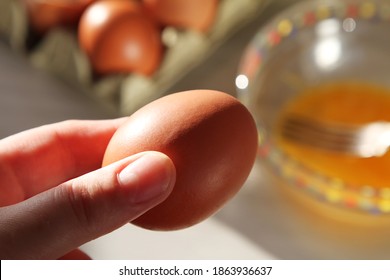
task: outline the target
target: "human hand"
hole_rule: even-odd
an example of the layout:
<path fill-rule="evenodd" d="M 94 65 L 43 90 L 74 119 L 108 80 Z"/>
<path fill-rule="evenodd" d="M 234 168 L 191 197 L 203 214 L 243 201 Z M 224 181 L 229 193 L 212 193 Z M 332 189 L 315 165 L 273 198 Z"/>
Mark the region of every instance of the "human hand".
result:
<path fill-rule="evenodd" d="M 174 165 L 168 157 L 158 152 L 147 152 L 131 156 L 100 169 L 105 149 L 111 137 L 125 119 L 99 121 L 67 121 L 35 128 L 0 140 L 0 259 L 45 259 L 70 258 L 81 255 L 76 248 L 83 244 L 118 228 L 139 216 L 165 199 L 172 190 L 176 177 Z"/>

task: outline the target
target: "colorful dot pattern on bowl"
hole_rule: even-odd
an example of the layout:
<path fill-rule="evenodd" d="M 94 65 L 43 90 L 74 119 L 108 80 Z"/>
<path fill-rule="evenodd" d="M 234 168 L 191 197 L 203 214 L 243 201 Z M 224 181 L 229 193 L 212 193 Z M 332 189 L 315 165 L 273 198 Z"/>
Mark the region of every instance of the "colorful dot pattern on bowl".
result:
<path fill-rule="evenodd" d="M 268 161 L 277 175 L 285 179 L 289 185 L 301 190 L 318 200 L 345 209 L 351 209 L 372 214 L 390 214 L 390 187 L 378 189 L 370 186 L 352 186 L 336 178 L 329 178 L 314 171 L 301 164 L 281 151 L 260 131 L 259 136 L 259 149 L 258 156 Z M 281 18 L 266 27 L 266 31 L 258 34 L 247 49 L 240 68 L 240 75 L 244 75 L 250 81 L 254 79 L 261 69 L 268 52 L 279 45 L 282 41 L 292 39 L 298 30 L 311 26 L 323 20 L 334 18 L 344 21 L 348 20 L 343 28 L 349 33 L 355 27 L 347 24 L 355 23 L 355 20 L 386 21 L 390 23 L 390 2 L 378 4 L 374 1 L 339 1 L 336 6 L 334 1 L 329 6 L 326 2 L 312 10 L 308 10 L 303 13 L 294 15 L 290 18 Z M 242 93 L 248 88 L 241 88 Z"/>
<path fill-rule="evenodd" d="M 267 160 L 270 164 L 274 173 L 287 181 L 288 185 L 305 192 L 316 199 L 339 207 L 351 209 L 356 209 L 373 214 L 390 213 L 390 198 L 389 196 L 390 188 L 377 189 L 370 186 L 351 186 L 346 184 L 341 180 L 324 176 L 300 163 L 296 160 L 290 157 L 278 149 L 268 141 L 267 143 L 260 143 L 258 153 L 259 157 Z"/>
<path fill-rule="evenodd" d="M 376 2 L 370 1 L 344 1 L 339 1 L 337 7 L 324 4 L 315 8 L 317 10 L 308 10 L 302 14 L 296 15 L 290 18 L 283 18 L 278 21 L 268 28 L 267 32 L 259 33 L 245 52 L 246 55 L 243 59 L 240 69 L 242 74 L 249 78 L 254 77 L 261 68 L 262 63 L 263 63 L 268 51 L 277 46 L 284 40 L 293 37 L 297 30 L 314 25 L 320 21 L 325 20 L 330 18 L 349 19 L 390 21 L 390 3 L 384 3 L 378 8 Z"/>

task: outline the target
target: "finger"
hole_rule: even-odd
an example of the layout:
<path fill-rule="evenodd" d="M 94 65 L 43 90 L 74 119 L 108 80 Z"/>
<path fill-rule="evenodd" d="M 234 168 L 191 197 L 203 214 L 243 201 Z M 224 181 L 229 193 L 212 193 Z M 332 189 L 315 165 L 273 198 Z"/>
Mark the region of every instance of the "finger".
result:
<path fill-rule="evenodd" d="M 125 119 L 94 121 L 68 121 L 44 126 L 29 130 L 4 139 L 0 141 L 0 188 L 1 192 L 0 205 L 10 205 L 21 201 L 70 179 L 99 168 L 107 145 L 113 134 Z"/>
<path fill-rule="evenodd" d="M 168 196 L 172 189 L 175 181 L 175 169 L 171 160 L 166 156 L 157 152 L 145 152 L 125 159 L 65 183 L 20 203 L 0 209 L 0 239 L 3 243 L 0 252 L 0 259 L 55 259 L 87 242 L 107 233 L 127 223 L 161 202 Z"/>

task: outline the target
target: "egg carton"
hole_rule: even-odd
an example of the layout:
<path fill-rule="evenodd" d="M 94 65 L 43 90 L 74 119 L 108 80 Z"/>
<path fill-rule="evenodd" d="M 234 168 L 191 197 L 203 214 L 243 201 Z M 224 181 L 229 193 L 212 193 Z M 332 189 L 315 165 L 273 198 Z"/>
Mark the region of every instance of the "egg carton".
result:
<path fill-rule="evenodd" d="M 0 0 L 0 37 L 6 40 L 12 48 L 19 50 L 23 50 L 25 44 L 25 40 L 28 30 L 28 24 L 27 17 L 25 12 L 22 8 L 19 3 L 14 0 Z"/>
<path fill-rule="evenodd" d="M 79 47 L 76 32 L 68 29 L 56 28 L 47 33 L 32 50 L 26 49 L 26 42 L 29 35 L 29 29 L 26 11 L 18 1 L 12 0 L 0 0 L 0 32 L 13 49 L 25 54 L 29 61 L 36 67 L 51 73 L 74 86 L 80 91 L 91 96 L 121 115 L 129 115 L 146 104 L 166 94 L 166 91 L 192 69 L 203 61 L 233 33 L 260 14 L 270 0 L 220 0 L 216 18 L 210 31 L 205 34 L 190 30 L 179 29 L 167 26 L 162 33 L 162 39 L 166 48 L 162 62 L 158 70 L 151 76 L 145 76 L 137 74 L 123 74 L 109 75 L 96 79 L 93 74 L 93 70 L 87 57 Z"/>

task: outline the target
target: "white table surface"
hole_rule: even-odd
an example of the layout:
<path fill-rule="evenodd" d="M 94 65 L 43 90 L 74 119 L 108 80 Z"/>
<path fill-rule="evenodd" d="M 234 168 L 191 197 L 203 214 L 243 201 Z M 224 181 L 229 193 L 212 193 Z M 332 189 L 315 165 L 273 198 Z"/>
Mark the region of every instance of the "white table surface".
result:
<path fill-rule="evenodd" d="M 240 193 L 212 218 L 199 225 L 187 230 L 170 233 L 150 233 L 129 225 L 103 238 L 86 245 L 86 249 L 94 258 L 120 258 L 195 258 L 216 259 L 221 258 L 258 259 L 262 258 L 301 259 L 390 259 L 390 239 L 385 237 L 378 238 L 370 229 L 363 231 L 357 228 L 330 222 L 313 213 L 308 209 L 301 209 L 289 201 L 272 182 L 262 163 L 258 161 Z M 115 115 L 80 93 L 46 74 L 35 70 L 20 56 L 14 53 L 0 42 L 0 139 L 25 129 L 66 119 L 97 119 L 114 117 Z M 171 89 L 172 92 L 197 88 L 208 88 L 231 92 L 235 91 L 234 80 L 240 56 L 245 46 L 264 19 L 260 19 L 237 34 L 210 58 L 207 63 L 201 65 Z M 268 16 L 274 13 L 276 8 L 270 8 L 264 12 Z M 279 0 L 279 8 L 284 2 Z M 134 253 L 130 250 L 123 250 L 131 247 Z M 193 244 L 185 246 L 189 241 Z"/>

